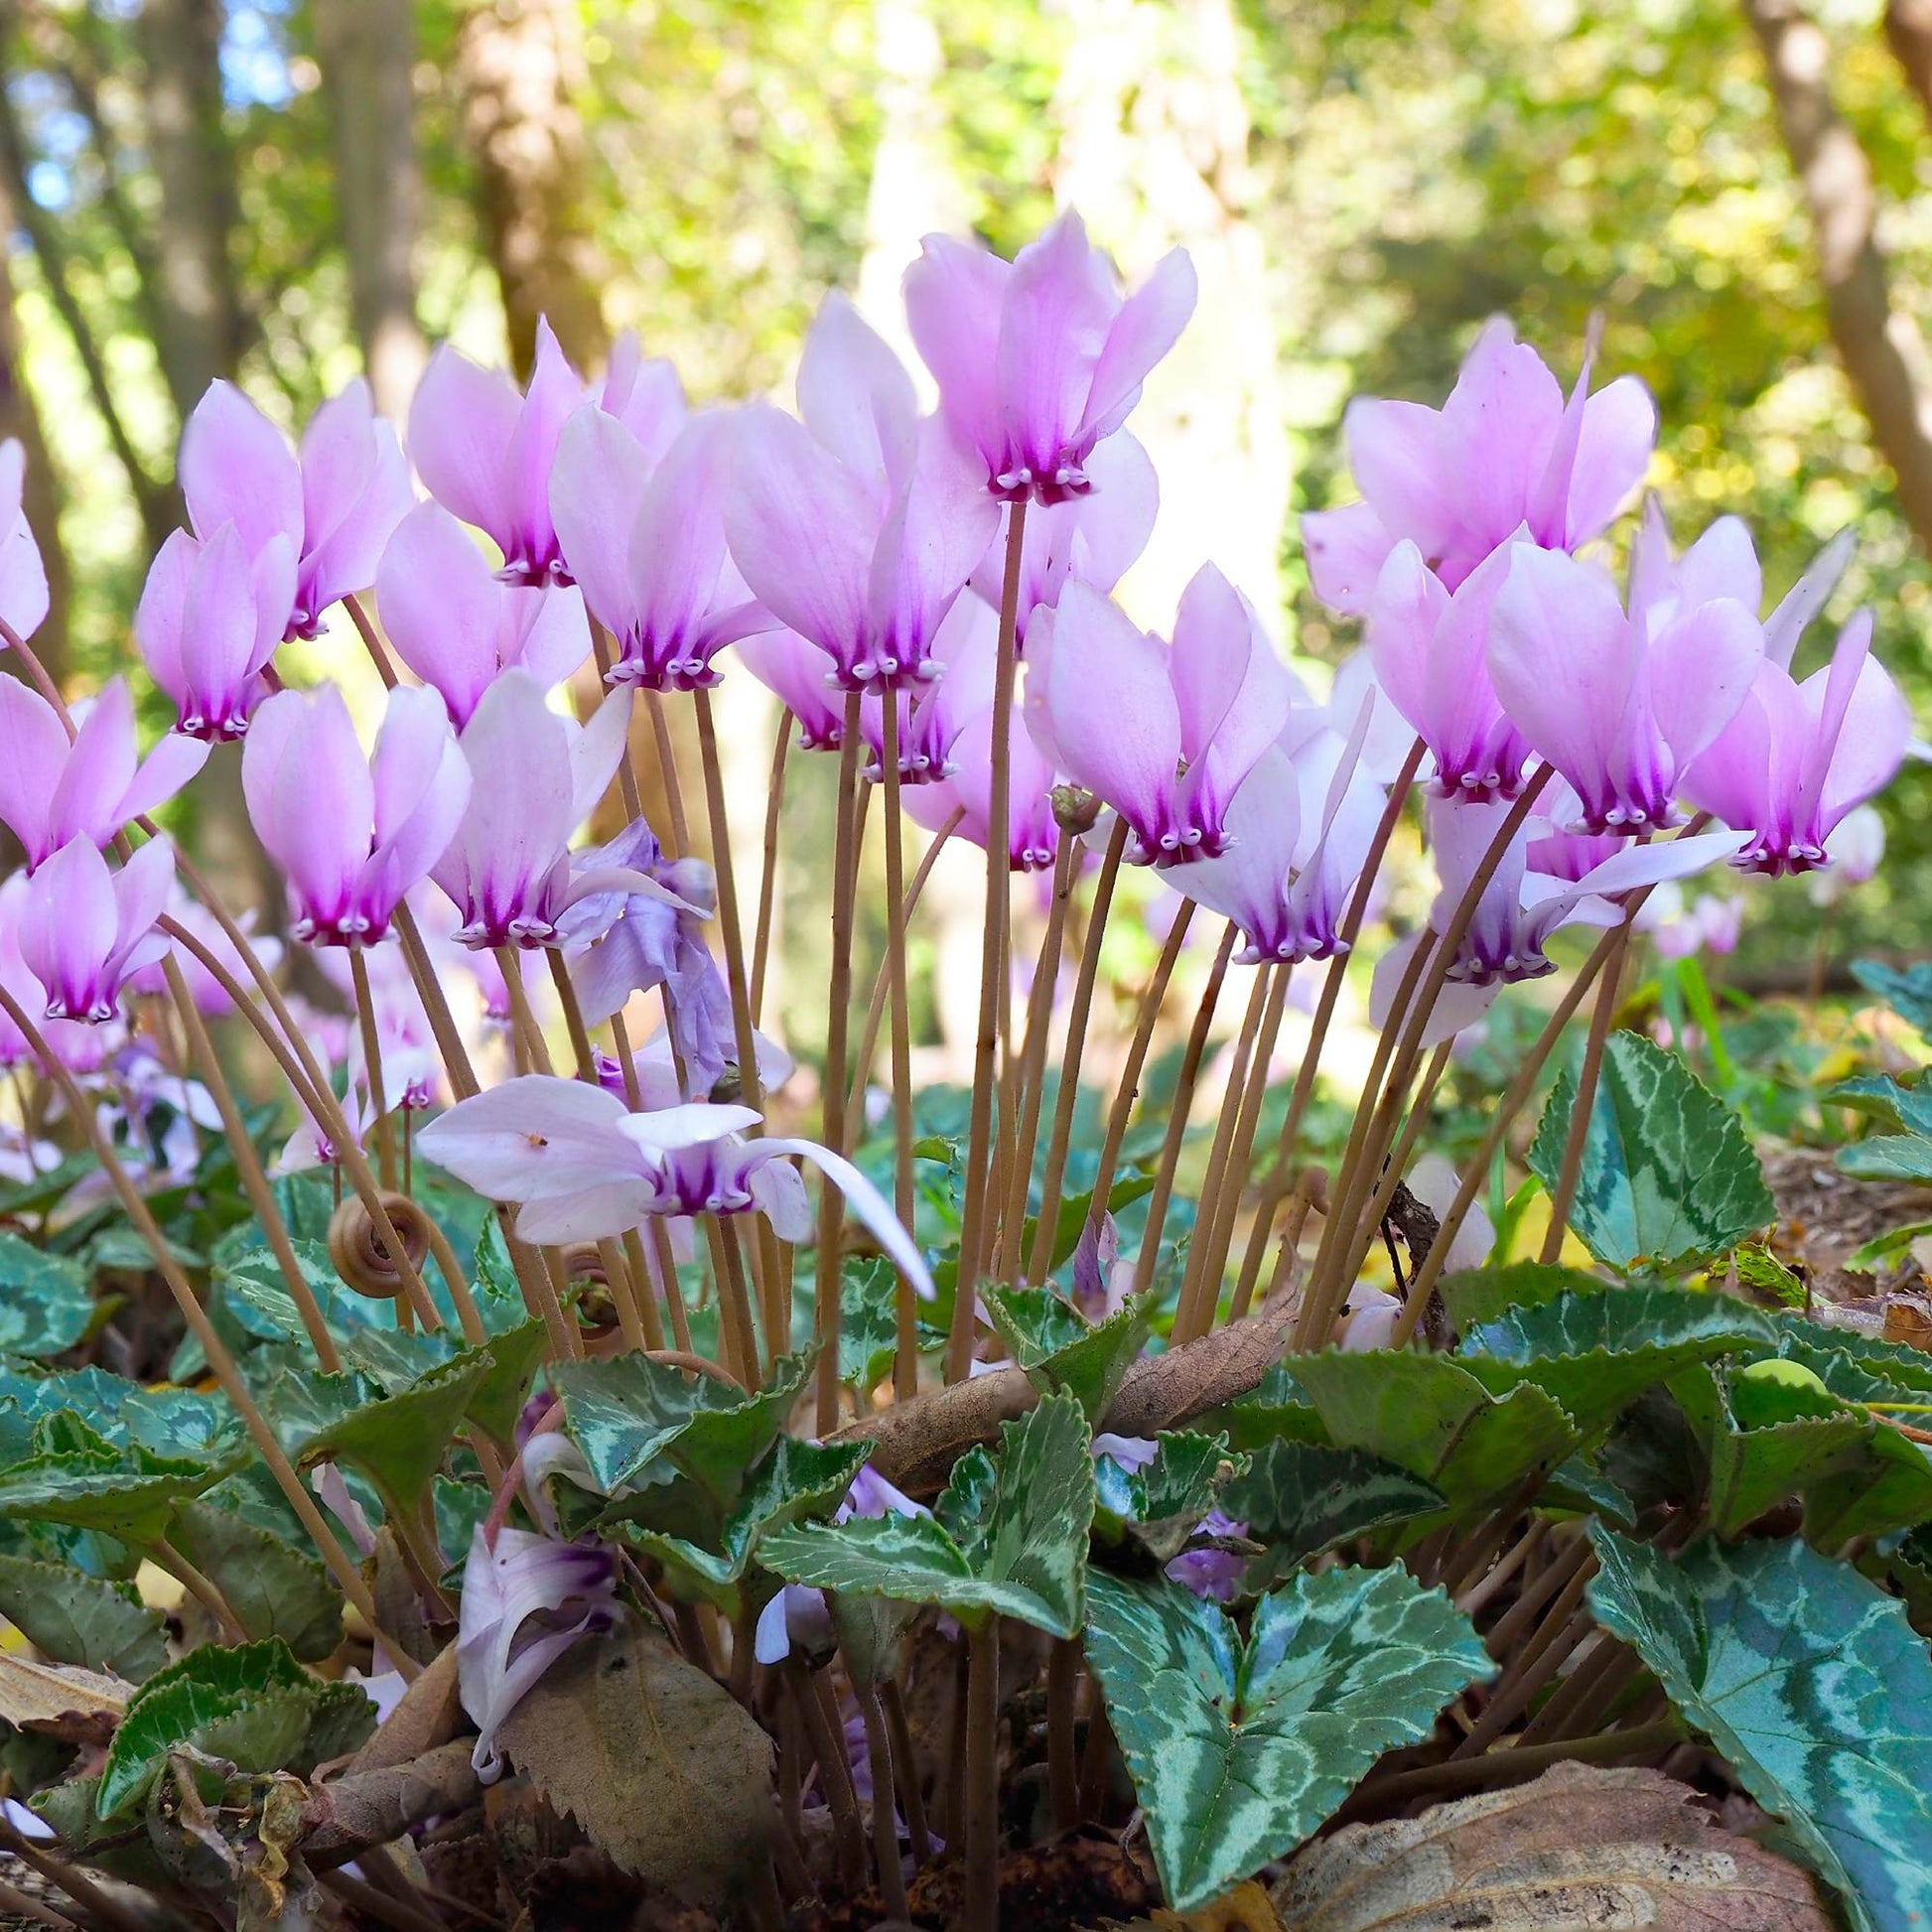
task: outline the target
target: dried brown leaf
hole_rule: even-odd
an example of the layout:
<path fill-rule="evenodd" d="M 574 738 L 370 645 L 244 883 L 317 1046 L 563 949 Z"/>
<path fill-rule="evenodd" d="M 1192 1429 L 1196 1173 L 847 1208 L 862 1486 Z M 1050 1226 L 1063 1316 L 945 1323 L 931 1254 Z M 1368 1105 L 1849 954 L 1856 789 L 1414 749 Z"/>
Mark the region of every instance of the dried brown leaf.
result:
<path fill-rule="evenodd" d="M 70 1666 L 39 1663 L 13 1652 L 0 1652 L 0 1720 L 21 1728 L 40 1731 L 76 1743 L 107 1741 L 119 1723 L 134 1687 L 115 1677 Z"/>
<path fill-rule="evenodd" d="M 456 1644 L 447 1645 L 407 1689 L 387 1717 L 344 1768 L 347 1775 L 401 1765 L 447 1742 L 468 1727 L 459 1693 Z"/>
<path fill-rule="evenodd" d="M 663 1890 L 709 1902 L 736 1891 L 761 1863 L 776 1815 L 772 1796 L 773 1744 L 765 1732 L 720 1685 L 675 1654 L 662 1640 L 633 1626 L 574 1646 L 517 1706 L 497 1733 L 502 1750 L 556 1811 L 569 1813 L 589 1838 L 619 1864 Z"/>
<path fill-rule="evenodd" d="M 1693 1803 L 1690 1789 L 1651 1770 L 1593 1768 L 1566 1762 L 1529 1784 L 1437 1806 L 1416 1819 L 1347 1828 L 1304 1850 L 1271 1894 L 1286 1932 L 1438 1932 L 1477 1925 L 1499 1932 L 1606 1932 L 1643 1925 L 1652 1932 L 1832 1932 L 1813 1880 L 1801 1867 L 1750 1841 L 1725 1832 Z"/>

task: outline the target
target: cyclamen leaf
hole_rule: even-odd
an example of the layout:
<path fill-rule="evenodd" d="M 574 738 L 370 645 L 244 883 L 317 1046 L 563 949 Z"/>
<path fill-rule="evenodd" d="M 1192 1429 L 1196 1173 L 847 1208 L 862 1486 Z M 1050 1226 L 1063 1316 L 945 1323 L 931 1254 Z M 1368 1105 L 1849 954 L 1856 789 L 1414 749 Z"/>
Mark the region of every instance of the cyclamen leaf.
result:
<path fill-rule="evenodd" d="M 94 1577 L 72 1567 L 0 1554 L 0 1611 L 40 1650 L 59 1662 L 113 1675 L 138 1684 L 165 1666 L 168 1660 L 164 1621 L 159 1612 L 146 1608 L 131 1586 Z"/>
<path fill-rule="evenodd" d="M 149 1680 L 132 1700 L 108 1749 L 96 1794 L 97 1814 L 104 1822 L 133 1809 L 146 1795 L 170 1752 L 191 1743 L 227 1756 L 243 1771 L 289 1770 L 305 1776 L 316 1763 L 356 1748 L 375 1727 L 375 1707 L 356 1685 L 316 1679 L 303 1670 L 285 1644 L 274 1640 L 235 1647 L 205 1646 Z"/>
<path fill-rule="evenodd" d="M 1591 1533 L 1601 1567 L 1589 1587 L 1590 1607 L 1606 1629 L 1633 1645 L 1687 1719 L 1708 1735 L 1760 1805 L 1783 1820 L 1800 1847 L 1841 1894 L 1857 1932 L 1898 1932 L 1932 1918 L 1932 1662 L 1898 1601 L 1801 1541 L 1703 1544 L 1669 1556 L 1597 1527 Z"/>
<path fill-rule="evenodd" d="M 1174 1910 L 1188 1913 L 1308 1838 L 1383 1751 L 1427 1736 L 1448 1699 L 1494 1669 L 1471 1625 L 1440 1590 L 1425 1590 L 1403 1570 L 1340 1569 L 1302 1578 L 1259 1600 L 1246 1644 L 1226 1613 L 1169 1582 L 1131 1583 L 1098 1574 L 1091 1580 L 1085 1645 L 1144 1810 L 1163 1885 Z"/>
<path fill-rule="evenodd" d="M 1932 1037 L 1932 962 L 1916 962 L 1902 971 L 1875 960 L 1862 960 L 1853 963 L 1853 975 L 1861 985 L 1890 1005 L 1896 1013 L 1920 1033 Z"/>
<path fill-rule="evenodd" d="M 0 1520 L 47 1521 L 105 1533 L 138 1547 L 162 1536 L 176 1504 L 203 1491 L 227 1473 L 223 1467 L 194 1459 L 162 1456 L 141 1448 L 113 1449 L 69 1415 L 45 1418 L 35 1432 L 35 1452 L 0 1473 Z"/>
<path fill-rule="evenodd" d="M 1840 1149 L 1835 1162 L 1842 1172 L 1857 1178 L 1917 1183 L 1932 1181 L 1932 1138 L 1918 1133 L 1874 1136 Z"/>
<path fill-rule="evenodd" d="M 395 1393 L 364 1400 L 303 1440 L 296 1459 L 302 1467 L 340 1457 L 361 1468 L 387 1497 L 411 1500 L 426 1490 L 491 1362 L 480 1350 L 460 1356 Z"/>
<path fill-rule="evenodd" d="M 1061 1388 L 1078 1398 L 1091 1426 L 1096 1426 L 1111 1406 L 1125 1373 L 1148 1337 L 1152 1298 L 1129 1302 L 1104 1321 L 1094 1325 L 1050 1289 L 1025 1287 L 1008 1289 L 989 1286 L 981 1292 L 989 1313 L 1033 1386 L 1042 1394 Z"/>
<path fill-rule="evenodd" d="M 789 1527 L 764 1538 L 759 1555 L 765 1568 L 793 1583 L 937 1605 L 972 1627 L 995 1615 L 1009 1615 L 1064 1638 L 1080 1628 L 1086 1584 L 1086 1545 L 1095 1505 L 1088 1430 L 1077 1402 L 1064 1394 L 1043 1399 L 1024 1420 L 1004 1425 L 998 1460 L 977 1449 L 960 1458 L 931 1518 L 891 1517 Z"/>
<path fill-rule="evenodd" d="M 1096 1454 L 1093 1464 L 1096 1495 L 1094 1533 L 1103 1543 L 1116 1545 L 1129 1540 L 1144 1547 L 1158 1562 L 1166 1563 L 1180 1552 L 1213 1505 L 1223 1484 L 1245 1467 L 1247 1457 L 1229 1455 L 1226 1436 L 1176 1431 L 1158 1436 L 1154 1459 L 1141 1469 L 1128 1470 L 1107 1453 Z"/>
<path fill-rule="evenodd" d="M 1223 1491 L 1222 1506 L 1229 1515 L 1247 1523 L 1250 1537 L 1268 1547 L 1251 1565 L 1245 1582 L 1250 1589 L 1265 1589 L 1314 1556 L 1370 1531 L 1433 1514 L 1447 1506 L 1443 1495 L 1433 1484 L 1366 1450 L 1277 1441 L 1256 1452 L 1250 1468 Z"/>
<path fill-rule="evenodd" d="M 1571 1292 L 1587 1293 L 1604 1288 L 1607 1284 L 1580 1270 L 1535 1262 L 1519 1262 L 1501 1266 L 1461 1270 L 1444 1276 L 1439 1289 L 1456 1328 L 1465 1331 L 1478 1324 L 1494 1321 L 1514 1311 L 1527 1311 Z"/>
<path fill-rule="evenodd" d="M 95 1309 L 87 1273 L 70 1260 L 43 1252 L 18 1236 L 0 1232 L 0 1354 L 37 1358 L 51 1357 L 73 1345 L 85 1333 Z"/>
<path fill-rule="evenodd" d="M 1774 1219 L 1776 1210 L 1739 1118 L 1698 1081 L 1678 1057 L 1635 1034 L 1616 1033 L 1607 1041 L 1570 1222 L 1596 1258 L 1623 1270 L 1714 1259 Z M 1548 1189 L 1557 1185 L 1576 1096 L 1576 1078 L 1566 1070 L 1554 1086 L 1528 1157 L 1530 1167 Z"/>
<path fill-rule="evenodd" d="M 211 1579 L 251 1639 L 282 1638 L 297 1658 L 314 1663 L 330 1655 L 343 1641 L 342 1600 L 323 1564 L 302 1554 L 232 1510 L 202 1500 L 180 1506 L 171 1523 L 170 1538 L 192 1564 Z"/>

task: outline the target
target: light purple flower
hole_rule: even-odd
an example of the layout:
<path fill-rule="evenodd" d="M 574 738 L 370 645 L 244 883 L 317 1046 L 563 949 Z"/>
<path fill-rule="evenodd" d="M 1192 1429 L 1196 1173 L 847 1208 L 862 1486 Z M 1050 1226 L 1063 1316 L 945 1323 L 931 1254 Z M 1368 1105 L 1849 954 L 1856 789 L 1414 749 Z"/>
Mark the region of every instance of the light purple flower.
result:
<path fill-rule="evenodd" d="M 1638 914 L 1636 925 L 1648 934 L 1661 960 L 1673 961 L 1693 957 L 1702 950 L 1725 956 L 1735 950 L 1741 930 L 1743 903 L 1739 897 L 1703 894 L 1690 902 L 1674 881 L 1659 886 Z"/>
<path fill-rule="evenodd" d="M 125 681 L 117 676 L 85 707 L 74 707 L 79 722 L 73 740 L 51 704 L 16 678 L 0 679 L 0 819 L 22 844 L 30 870 L 77 836 L 103 847 L 133 818 L 154 811 L 199 771 L 207 755 L 207 746 L 173 734 L 163 740 L 144 761 L 139 759 L 132 701 Z"/>
<path fill-rule="evenodd" d="M 1691 766 L 1683 784 L 1687 799 L 1749 836 L 1732 862 L 1738 869 L 1776 876 L 1815 870 L 1828 863 L 1828 839 L 1843 819 L 1889 781 L 1904 758 L 1911 736 L 1911 716 L 1894 682 L 1871 654 L 1872 613 L 1862 609 L 1841 631 L 1830 662 L 1799 683 L 1784 663 L 1768 656 L 1759 666 L 1739 709 Z"/>
<path fill-rule="evenodd" d="M 457 742 L 473 778 L 469 803 L 455 837 L 430 874 L 454 901 L 464 921 L 454 936 L 467 947 L 543 946 L 554 942 L 561 913 L 579 897 L 618 886 L 648 894 L 662 891 L 642 875 L 624 872 L 572 874 L 569 838 L 605 791 L 623 754 L 630 699 L 628 692 L 614 692 L 583 728 L 549 710 L 539 682 L 526 670 L 512 667 L 487 688 Z"/>
<path fill-rule="evenodd" d="M 287 878 L 296 911 L 294 936 L 320 946 L 368 945 L 384 937 L 397 904 L 442 856 L 463 817 L 471 793 L 471 775 L 436 693 L 408 686 L 391 690 L 372 754 L 364 754 L 339 687 L 329 683 L 309 695 L 285 690 L 259 709 L 244 748 L 242 783 L 256 833 Z"/>
<path fill-rule="evenodd" d="M 250 983 L 250 969 L 225 927 L 177 885 L 166 909 L 169 916 L 190 931 L 244 987 Z M 170 949 L 198 1011 L 210 1018 L 224 1017 L 234 1010 L 228 992 L 196 954 L 177 941 Z M 272 971 L 284 955 L 280 939 L 253 931 L 257 916 L 251 907 L 236 915 L 236 922 L 247 937 L 250 951 L 265 969 Z M 138 993 L 163 996 L 168 989 L 161 961 L 128 975 L 128 985 Z M 194 741 L 174 740 L 185 745 Z"/>
<path fill-rule="evenodd" d="M 1120 429 L 1138 401 L 1146 375 L 1172 349 L 1192 314 L 1196 298 L 1195 273 L 1184 249 L 1171 251 L 1134 294 L 1123 299 L 1111 262 L 1090 244 L 1079 215 L 1069 210 L 1008 262 L 978 247 L 933 234 L 903 279 L 907 318 L 915 345 L 939 385 L 943 410 L 980 459 L 987 487 L 1000 497 L 1053 503 L 1096 486 L 1087 467 L 1097 444 Z"/>
<path fill-rule="evenodd" d="M 421 504 L 400 521 L 381 556 L 375 580 L 378 610 L 392 646 L 405 665 L 441 693 L 458 728 L 467 727 L 484 693 L 505 668 L 521 667 L 545 690 L 569 676 L 590 653 L 590 635 L 581 593 L 568 586 L 548 591 L 500 581 L 457 518 L 434 502 Z"/>
<path fill-rule="evenodd" d="M 849 690 L 888 686 L 930 677 L 938 627 L 995 534 L 1000 510 L 980 487 L 975 466 L 941 416 L 919 420 L 909 379 L 887 346 L 840 296 L 829 297 L 807 340 L 797 382 L 802 422 L 766 405 L 753 406 L 737 420 L 734 477 L 725 518 L 732 555 L 753 595 L 782 623 L 829 653 L 838 682 Z"/>
<path fill-rule="evenodd" d="M 22 961 L 47 992 L 46 1017 L 99 1023 L 115 1018 L 122 988 L 130 977 L 165 954 L 168 941 L 154 929 L 174 884 L 174 853 L 167 841 L 157 838 L 140 847 L 123 867 L 113 872 L 91 840 L 77 836 L 49 857 L 28 882 L 17 929 Z"/>
<path fill-rule="evenodd" d="M 616 1558 L 610 1550 L 595 1542 L 571 1543 L 506 1527 L 497 1529 L 493 1547 L 479 1524 L 464 1568 L 457 1654 L 460 1699 L 479 1731 L 472 1762 L 483 1783 L 495 1782 L 504 1769 L 495 1734 L 514 1707 L 581 1636 L 614 1628 L 622 1613 L 616 1594 Z"/>
<path fill-rule="evenodd" d="M 1825 840 L 1827 866 L 1812 875 L 1809 885 L 1813 902 L 1822 905 L 1833 903 L 1848 890 L 1866 883 L 1876 875 L 1883 858 L 1886 840 L 1884 821 L 1876 809 L 1867 804 L 1859 806 L 1845 816 Z"/>
<path fill-rule="evenodd" d="M 460 1103 L 424 1130 L 418 1141 L 425 1155 L 487 1197 L 519 1203 L 518 1230 L 538 1244 L 607 1238 L 635 1227 L 647 1216 L 763 1211 L 784 1240 L 806 1239 L 814 1223 L 802 1182 L 787 1159 L 798 1156 L 841 1189 L 849 1205 L 924 1298 L 933 1288 L 918 1249 L 873 1184 L 845 1159 L 809 1140 L 739 1137 L 760 1117 L 751 1108 L 694 1103 L 635 1114 L 599 1084 L 525 1074 Z"/>
<path fill-rule="evenodd" d="M 1303 539 L 1313 587 L 1320 600 L 1341 613 L 1359 614 L 1367 610 L 1386 558 L 1397 543 L 1409 538 L 1451 591 L 1525 523 L 1534 544 L 1569 552 L 1601 533 L 1642 479 L 1656 436 L 1656 411 L 1648 392 L 1632 377 L 1622 377 L 1590 396 L 1588 355 L 1567 404 L 1557 381 L 1534 348 L 1517 341 L 1510 322 L 1499 317 L 1486 324 L 1464 360 L 1452 392 L 1441 411 L 1405 401 L 1357 398 L 1343 417 L 1350 465 L 1363 501 L 1303 518 Z"/>
<path fill-rule="evenodd" d="M 718 650 L 741 637 L 775 626 L 776 621 L 750 595 L 727 553 L 724 514 L 732 446 L 727 418 L 713 412 L 689 418 L 662 455 L 654 456 L 621 420 L 595 407 L 585 407 L 563 429 L 551 475 L 550 503 L 563 555 L 592 615 L 611 631 L 618 649 L 607 680 L 658 690 L 687 690 L 719 681 L 712 659 Z"/>
<path fill-rule="evenodd" d="M 40 550 L 22 505 L 25 469 L 24 449 L 18 439 L 0 440 L 0 620 L 21 639 L 30 639 L 46 617 L 50 608 L 49 589 Z"/>
<path fill-rule="evenodd" d="M 299 456 L 291 452 L 281 433 L 241 391 L 225 380 L 211 383 L 185 426 L 178 475 L 195 532 L 204 542 L 231 523 L 252 557 L 281 537 L 296 557 L 296 581 L 286 636 L 315 637 L 330 604 L 370 586 L 383 544 L 414 498 L 409 470 L 392 426 L 376 417 L 367 383 L 358 377 L 317 410 L 302 438 Z"/>
<path fill-rule="evenodd" d="M 546 321 L 538 321 L 534 368 L 526 394 L 520 392 L 504 370 L 481 368 L 446 343 L 434 352 L 410 406 L 407 437 L 409 455 L 432 495 L 459 517 L 488 533 L 503 556 L 502 578 L 528 586 L 569 582 L 551 517 L 548 484 L 561 431 L 584 397 L 584 389 Z"/>
<path fill-rule="evenodd" d="M 0 882 L 0 985 L 35 1024 L 50 1052 L 72 1073 L 85 1076 L 101 1066 L 117 1044 L 118 1028 L 94 1025 L 82 1020 L 43 1020 L 49 998 L 47 989 L 23 958 L 21 948 L 22 917 L 30 883 L 25 871 L 17 871 Z M 0 1066 L 36 1065 L 37 1055 L 9 1013 L 0 1010 Z"/>
<path fill-rule="evenodd" d="M 958 769 L 952 751 L 967 721 L 994 704 L 999 616 L 983 599 L 969 591 L 960 595 L 934 637 L 935 673 L 931 682 L 921 687 L 901 687 L 893 694 L 898 713 L 898 764 L 902 784 L 936 783 Z M 884 739 L 882 694 L 868 694 L 861 708 L 861 729 L 872 756 L 863 775 L 876 781 L 883 777 Z"/>
<path fill-rule="evenodd" d="M 956 834 L 985 850 L 991 836 L 993 710 L 990 702 L 967 717 L 952 738 L 948 760 L 954 767 L 949 777 L 909 788 L 902 796 L 906 817 L 935 832 L 961 812 Z M 1008 845 L 1010 869 L 1020 873 L 1042 873 L 1053 867 L 1062 835 L 1050 803 L 1055 773 L 1038 749 L 1017 704 L 1010 714 L 1008 767 Z"/>
<path fill-rule="evenodd" d="M 1367 612 L 1366 637 L 1378 685 L 1428 748 L 1434 760 L 1433 788 L 1445 795 L 1512 798 L 1520 791 L 1530 751 L 1497 694 L 1487 663 L 1493 605 L 1509 571 L 1513 547 L 1499 547 L 1451 593 L 1427 565 L 1414 542 L 1405 538 L 1388 554 Z"/>
<path fill-rule="evenodd" d="M 1685 609 L 1673 599 L 1626 615 L 1609 578 L 1599 567 L 1520 543 L 1510 548 L 1508 574 L 1494 601 L 1488 660 L 1497 693 L 1523 738 L 1570 782 L 1583 809 L 1579 828 L 1590 832 L 1655 830 L 1681 822 L 1673 803 L 1684 773 L 1739 711 L 1763 657 L 1762 631 L 1752 611 L 1727 596 Z"/>
<path fill-rule="evenodd" d="M 844 706 L 832 683 L 835 676 L 833 658 L 793 630 L 780 629 L 740 638 L 735 649 L 752 674 L 777 696 L 798 722 L 800 750 L 838 752 L 843 740 Z"/>
<path fill-rule="evenodd" d="M 152 563 L 134 621 L 135 636 L 154 681 L 177 704 L 176 730 L 191 738 L 233 740 L 244 735 L 250 713 L 269 690 L 263 674 L 286 630 L 295 596 L 296 555 L 287 535 L 277 533 L 252 554 L 235 525 L 227 522 L 200 542 L 183 530 L 168 537 Z"/>
<path fill-rule="evenodd" d="M 1198 571 L 1181 596 L 1172 646 L 1135 626 L 1111 602 L 1077 581 L 1067 586 L 1055 611 L 1035 615 L 1023 701 L 1027 724 L 1046 761 L 1110 805 L 1130 825 L 1129 859 L 1167 867 L 1218 855 L 1227 846 L 1226 814 L 1239 787 L 1290 718 L 1296 689 L 1247 602 L 1211 564 Z"/>

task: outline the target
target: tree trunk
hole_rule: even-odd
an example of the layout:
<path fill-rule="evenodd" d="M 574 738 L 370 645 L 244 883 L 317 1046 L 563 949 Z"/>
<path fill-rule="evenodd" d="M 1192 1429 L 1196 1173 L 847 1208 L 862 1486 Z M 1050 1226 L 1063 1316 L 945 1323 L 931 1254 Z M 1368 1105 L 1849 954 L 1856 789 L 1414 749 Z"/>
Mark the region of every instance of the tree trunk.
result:
<path fill-rule="evenodd" d="M 1794 0 L 1743 0 L 1746 16 L 1763 50 L 1781 134 L 1810 210 L 1834 345 L 1870 423 L 1874 441 L 1893 470 L 1900 505 L 1921 542 L 1932 546 L 1932 377 L 1922 337 L 1912 319 L 1891 306 L 1885 264 L 1875 235 L 1876 197 L 1868 160 L 1830 95 L 1829 41 Z"/>
<path fill-rule="evenodd" d="M 241 345 L 241 311 L 228 245 L 237 214 L 232 160 L 222 126 L 218 54 L 221 19 L 219 0 L 147 0 L 140 13 L 141 41 L 146 69 L 145 102 L 153 164 L 159 189 L 156 228 L 162 330 L 157 348 L 171 394 L 184 421 L 210 381 L 233 373 Z"/>
<path fill-rule="evenodd" d="M 423 193 L 413 114 L 414 10 L 410 0 L 315 0 L 314 21 L 335 137 L 338 207 L 348 268 L 352 314 L 378 411 L 400 423 L 427 355 L 416 312 L 416 258 Z"/>
<path fill-rule="evenodd" d="M 1908 83 L 1928 115 L 1932 115 L 1932 0 L 1887 0 L 1883 21 L 1884 34 L 1888 44 Z"/>
<path fill-rule="evenodd" d="M 501 291 L 512 360 L 522 376 L 530 372 L 538 319 L 547 318 L 567 355 L 582 369 L 599 362 L 610 344 L 599 301 L 599 265 L 582 195 L 589 148 L 571 93 L 582 72 L 581 33 L 571 0 L 485 0 L 470 10 L 461 28 L 457 59 L 465 101 L 464 129 L 476 171 L 478 204 Z"/>

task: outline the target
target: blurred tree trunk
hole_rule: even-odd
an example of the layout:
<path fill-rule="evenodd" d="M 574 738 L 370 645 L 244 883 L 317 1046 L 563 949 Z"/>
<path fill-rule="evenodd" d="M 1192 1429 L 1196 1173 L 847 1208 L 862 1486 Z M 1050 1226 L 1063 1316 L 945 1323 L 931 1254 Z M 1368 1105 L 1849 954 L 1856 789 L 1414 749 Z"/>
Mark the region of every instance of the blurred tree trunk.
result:
<path fill-rule="evenodd" d="M 25 453 L 24 508 L 39 545 L 48 580 L 51 609 L 34 642 L 36 650 L 57 680 L 64 678 L 69 653 L 68 624 L 69 574 L 58 527 L 62 495 L 24 364 L 24 343 L 11 267 L 5 248 L 0 246 L 0 442 L 18 438 Z M 0 232 L 12 226 L 10 199 L 0 190 Z"/>
<path fill-rule="evenodd" d="M 145 69 L 144 103 L 157 186 L 155 248 L 159 280 L 159 356 L 176 408 L 185 421 L 210 380 L 233 374 L 242 345 L 243 318 L 228 244 L 237 215 L 232 156 L 221 123 L 219 52 L 222 12 L 219 0 L 146 0 L 139 17 Z"/>
<path fill-rule="evenodd" d="M 424 192 L 415 135 L 412 72 L 415 59 L 414 0 L 315 0 L 314 23 L 334 130 L 339 215 L 347 261 L 354 324 L 378 411 L 400 422 L 426 358 L 426 346 L 417 316 L 416 252 Z"/>
<path fill-rule="evenodd" d="M 1922 543 L 1932 548 L 1932 375 L 1924 342 L 1913 320 L 1891 305 L 1885 263 L 1876 236 L 1876 197 L 1868 159 L 1831 97 L 1829 41 L 1795 0 L 1743 0 L 1744 12 L 1763 50 L 1781 135 L 1809 207 L 1833 344 L 1870 423 L 1874 441 L 1893 470 L 1901 509 Z"/>
<path fill-rule="evenodd" d="M 1887 0 L 1883 20 L 1884 36 L 1906 79 L 1928 115 L 1932 115 L 1932 0 Z"/>
<path fill-rule="evenodd" d="M 572 92 L 583 79 L 581 32 L 572 0 L 485 0 L 468 13 L 460 33 L 457 58 L 464 100 L 464 131 L 475 168 L 479 208 L 501 291 L 513 363 L 524 377 L 532 364 L 537 320 L 546 316 L 565 351 L 581 369 L 599 363 L 610 344 L 599 300 L 600 270 L 582 191 L 590 150 Z"/>

